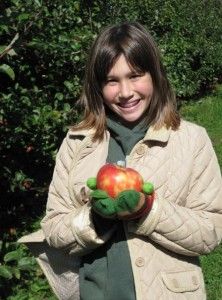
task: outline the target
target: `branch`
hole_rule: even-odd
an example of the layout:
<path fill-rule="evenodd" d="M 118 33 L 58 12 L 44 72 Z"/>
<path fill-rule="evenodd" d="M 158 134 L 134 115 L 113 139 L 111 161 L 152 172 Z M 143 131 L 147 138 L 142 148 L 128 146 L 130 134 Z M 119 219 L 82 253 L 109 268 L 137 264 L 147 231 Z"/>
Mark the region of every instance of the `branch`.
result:
<path fill-rule="evenodd" d="M 4 49 L 2 53 L 0 53 L 0 59 L 12 49 L 12 47 L 16 41 L 19 37 L 19 33 L 16 33 L 16 34 L 8 46 Z"/>

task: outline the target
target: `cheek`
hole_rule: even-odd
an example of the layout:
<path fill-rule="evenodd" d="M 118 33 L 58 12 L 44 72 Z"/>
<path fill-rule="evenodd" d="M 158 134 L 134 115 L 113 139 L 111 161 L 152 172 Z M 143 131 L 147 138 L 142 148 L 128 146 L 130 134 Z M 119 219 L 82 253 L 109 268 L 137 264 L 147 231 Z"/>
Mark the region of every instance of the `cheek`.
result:
<path fill-rule="evenodd" d="M 112 87 L 110 86 L 108 87 L 104 87 L 102 91 L 103 99 L 104 97 L 104 102 L 108 104 L 109 103 L 113 102 L 115 98 L 116 97 L 118 92 L 116 87 L 112 86 Z"/>
<path fill-rule="evenodd" d="M 153 92 L 153 85 L 149 82 L 140 82 L 142 83 L 138 83 L 137 87 L 137 91 L 144 95 L 145 96 L 152 96 Z"/>
<path fill-rule="evenodd" d="M 150 98 L 153 94 L 153 90 L 154 90 L 153 86 L 153 82 L 150 74 L 148 73 L 142 78 L 141 79 L 141 80 L 137 82 L 137 88 L 138 92 L 139 92 L 145 96 Z"/>

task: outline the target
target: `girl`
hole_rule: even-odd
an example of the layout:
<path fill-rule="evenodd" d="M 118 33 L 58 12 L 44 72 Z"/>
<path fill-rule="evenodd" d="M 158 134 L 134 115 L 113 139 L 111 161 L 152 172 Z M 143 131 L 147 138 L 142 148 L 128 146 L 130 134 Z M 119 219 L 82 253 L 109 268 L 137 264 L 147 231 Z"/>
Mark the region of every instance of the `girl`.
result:
<path fill-rule="evenodd" d="M 117 299 L 125 300 L 168 299 L 206 299 L 203 276 L 199 263 L 199 256 L 210 252 L 220 243 L 222 235 L 222 182 L 218 162 L 206 131 L 201 127 L 180 119 L 175 104 L 175 99 L 161 62 L 158 50 L 150 34 L 139 23 L 126 23 L 107 27 L 95 41 L 90 54 L 81 101 L 84 107 L 84 117 L 81 123 L 69 130 L 57 155 L 56 164 L 49 192 L 46 214 L 41 224 L 42 230 L 27 237 L 23 237 L 19 242 L 35 242 L 35 254 L 59 299 L 78 299 L 80 290 L 80 299 L 110 300 Z M 115 207 L 111 199 L 90 197 L 90 192 L 86 185 L 87 179 L 96 175 L 101 166 L 108 162 L 114 163 L 123 159 L 127 166 L 139 171 L 145 181 L 153 182 L 155 189 L 155 199 L 149 202 L 145 194 L 129 190 L 117 197 Z"/>

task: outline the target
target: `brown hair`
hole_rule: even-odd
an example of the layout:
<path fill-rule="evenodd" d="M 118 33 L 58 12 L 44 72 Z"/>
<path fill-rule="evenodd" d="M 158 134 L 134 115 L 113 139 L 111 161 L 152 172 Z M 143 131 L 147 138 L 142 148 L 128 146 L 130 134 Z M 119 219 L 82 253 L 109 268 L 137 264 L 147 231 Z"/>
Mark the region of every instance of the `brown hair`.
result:
<path fill-rule="evenodd" d="M 143 26 L 138 23 L 125 23 L 118 25 L 113 25 L 108 27 L 102 31 L 93 44 L 86 69 L 85 80 L 82 95 L 80 99 L 80 103 L 84 108 L 84 117 L 81 123 L 73 127 L 73 130 L 95 128 L 94 140 L 102 140 L 106 127 L 106 119 L 105 110 L 102 93 L 102 87 L 107 78 L 107 75 L 114 64 L 121 54 L 123 54 L 131 67 L 136 70 L 144 72 L 149 72 L 152 78 L 154 89 L 153 95 L 151 101 L 144 118 L 145 124 L 152 125 L 157 129 L 164 125 L 176 130 L 180 123 L 180 118 L 176 108 L 175 96 L 171 88 L 161 61 L 159 51 L 151 35 Z"/>

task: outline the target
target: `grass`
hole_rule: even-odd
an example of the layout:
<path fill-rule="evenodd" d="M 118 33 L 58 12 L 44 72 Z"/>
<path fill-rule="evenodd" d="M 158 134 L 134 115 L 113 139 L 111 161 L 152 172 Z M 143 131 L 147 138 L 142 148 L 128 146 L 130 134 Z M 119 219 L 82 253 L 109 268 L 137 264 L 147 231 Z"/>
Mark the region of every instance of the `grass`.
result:
<path fill-rule="evenodd" d="M 211 139 L 218 158 L 219 163 L 222 171 L 222 86 L 218 86 L 216 90 L 212 95 L 205 97 L 200 100 L 187 103 L 181 106 L 181 114 L 185 119 L 205 127 Z M 203 269 L 207 292 L 207 300 L 222 300 L 222 245 L 221 245 L 210 254 L 205 256 L 201 256 L 201 264 Z"/>

